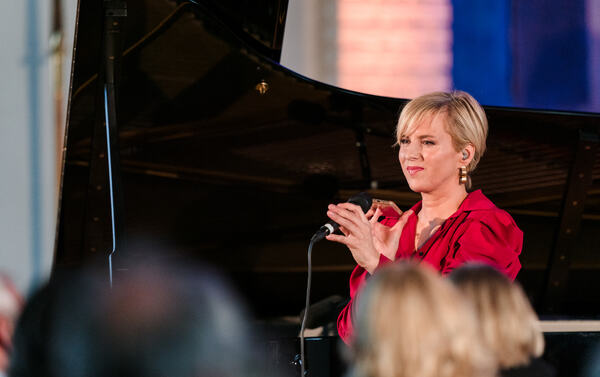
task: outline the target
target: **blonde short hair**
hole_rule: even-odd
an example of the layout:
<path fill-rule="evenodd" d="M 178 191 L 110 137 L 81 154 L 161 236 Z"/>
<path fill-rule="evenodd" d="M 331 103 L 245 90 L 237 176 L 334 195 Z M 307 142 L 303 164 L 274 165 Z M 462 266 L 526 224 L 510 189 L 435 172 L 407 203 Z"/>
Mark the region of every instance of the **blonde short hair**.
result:
<path fill-rule="evenodd" d="M 426 115 L 433 115 L 443 111 L 446 115 L 446 131 L 451 135 L 456 152 L 460 151 L 470 143 L 474 146 L 475 152 L 472 160 L 466 168 L 469 173 L 474 171 L 486 149 L 486 142 L 488 131 L 488 122 L 484 111 L 480 104 L 469 94 L 462 91 L 457 90 L 450 92 L 434 92 L 415 98 L 406 104 L 402 110 L 398 121 L 396 133 L 398 143 L 402 136 L 411 134 Z"/>
<path fill-rule="evenodd" d="M 474 305 L 478 314 L 483 338 L 487 345 L 494 353 L 501 368 L 509 368 L 528 364 L 531 358 L 541 356 L 544 349 L 544 339 L 539 324 L 538 318 L 519 284 L 511 281 L 499 271 L 492 267 L 480 264 L 472 264 L 463 266 L 451 273 L 450 278 L 464 294 Z"/>
<path fill-rule="evenodd" d="M 427 266 L 404 262 L 381 269 L 371 278 L 358 298 L 356 310 L 355 334 L 350 346 L 354 362 L 353 375 L 363 377 L 486 377 L 494 375 L 496 366 L 495 361 L 486 348 L 481 346 L 473 310 L 455 288 Z"/>

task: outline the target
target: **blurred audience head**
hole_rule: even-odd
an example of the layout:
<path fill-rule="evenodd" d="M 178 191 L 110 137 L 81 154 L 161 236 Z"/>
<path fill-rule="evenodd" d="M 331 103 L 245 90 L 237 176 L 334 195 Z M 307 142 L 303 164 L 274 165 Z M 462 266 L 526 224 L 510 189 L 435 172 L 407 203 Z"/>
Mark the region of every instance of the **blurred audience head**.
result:
<path fill-rule="evenodd" d="M 354 375 L 362 377 L 484 377 L 494 375 L 496 365 L 485 347 L 481 347 L 473 310 L 454 287 L 426 266 L 409 263 L 400 263 L 381 269 L 370 279 L 358 299 L 357 305 L 355 337 L 351 345 L 351 350 L 354 361 Z"/>
<path fill-rule="evenodd" d="M 37 300 L 38 304 L 28 323 L 23 324 L 24 329 L 37 327 L 41 317 L 40 312 L 47 311 L 43 339 L 36 342 L 40 348 L 25 347 L 11 377 L 39 376 L 86 377 L 114 376 L 123 377 L 167 376 L 190 377 L 213 376 L 224 377 L 253 375 L 253 349 L 245 315 L 234 294 L 216 274 L 206 269 L 154 264 L 121 272 L 111 289 L 106 274 L 89 271 L 75 276 L 63 277 L 41 292 Z M 44 359 L 44 372 L 21 366 L 27 360 Z M 31 351 L 40 351 L 32 358 Z"/>
<path fill-rule="evenodd" d="M 22 298 L 15 286 L 7 275 L 0 273 L 0 374 L 2 374 L 7 370 L 12 349 L 12 337 L 15 324 L 23 303 Z"/>
<path fill-rule="evenodd" d="M 50 348 L 49 343 L 51 338 L 50 333 L 50 328 L 55 317 L 52 308 L 52 304 L 54 301 L 60 285 L 53 280 L 47 283 L 30 296 L 18 320 L 14 334 L 13 343 L 14 347 L 8 372 L 8 375 L 12 377 L 48 377 L 52 375 L 49 367 L 52 365 L 49 353 Z"/>
<path fill-rule="evenodd" d="M 519 284 L 511 282 L 507 277 L 493 267 L 482 264 L 470 264 L 459 268 L 450 274 L 450 279 L 474 305 L 479 319 L 483 339 L 495 355 L 501 368 L 506 369 L 528 364 L 531 358 L 541 356 L 544 348 L 544 341 L 542 332 L 539 325 L 538 318 Z"/>

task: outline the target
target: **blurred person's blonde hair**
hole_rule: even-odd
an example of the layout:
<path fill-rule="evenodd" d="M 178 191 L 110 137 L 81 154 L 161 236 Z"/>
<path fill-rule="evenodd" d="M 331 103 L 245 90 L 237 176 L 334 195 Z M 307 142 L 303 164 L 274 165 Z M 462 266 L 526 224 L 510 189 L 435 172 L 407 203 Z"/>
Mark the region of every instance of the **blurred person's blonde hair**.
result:
<path fill-rule="evenodd" d="M 354 376 L 367 377 L 486 377 L 495 374 L 495 363 L 485 347 L 480 346 L 474 313 L 471 308 L 453 286 L 445 281 L 429 268 L 409 263 L 400 263 L 384 268 L 371 278 L 358 299 L 355 336 L 350 346 L 354 363 Z"/>
<path fill-rule="evenodd" d="M 480 104 L 469 94 L 462 91 L 456 90 L 451 92 L 433 92 L 413 99 L 406 104 L 402 110 L 397 124 L 396 133 L 397 143 L 401 140 L 402 136 L 411 134 L 426 116 L 433 115 L 441 112 L 445 113 L 446 130 L 451 136 L 455 150 L 459 152 L 471 143 L 475 150 L 473 158 L 466 167 L 468 173 L 474 171 L 486 149 L 486 142 L 488 131 L 488 122 L 484 111 Z M 470 187 L 470 177 L 468 185 Z"/>
<path fill-rule="evenodd" d="M 511 281 L 500 272 L 491 266 L 480 264 L 473 264 L 463 266 L 451 273 L 450 278 L 455 284 L 474 305 L 479 318 L 483 339 L 488 347 L 493 351 L 501 368 L 505 369 L 528 364 L 531 358 L 541 356 L 544 349 L 544 340 L 537 316 L 519 284 Z"/>

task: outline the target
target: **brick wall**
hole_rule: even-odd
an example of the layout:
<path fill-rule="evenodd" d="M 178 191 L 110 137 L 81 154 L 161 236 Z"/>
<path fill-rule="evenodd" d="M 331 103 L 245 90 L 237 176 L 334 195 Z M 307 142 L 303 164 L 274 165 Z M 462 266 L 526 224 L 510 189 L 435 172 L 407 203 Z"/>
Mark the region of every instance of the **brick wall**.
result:
<path fill-rule="evenodd" d="M 451 70 L 452 66 L 452 10 L 450 0 L 338 0 L 337 10 L 338 36 L 338 71 L 337 86 L 366 93 L 395 97 L 410 98 L 435 90 L 449 90 L 452 86 Z"/>

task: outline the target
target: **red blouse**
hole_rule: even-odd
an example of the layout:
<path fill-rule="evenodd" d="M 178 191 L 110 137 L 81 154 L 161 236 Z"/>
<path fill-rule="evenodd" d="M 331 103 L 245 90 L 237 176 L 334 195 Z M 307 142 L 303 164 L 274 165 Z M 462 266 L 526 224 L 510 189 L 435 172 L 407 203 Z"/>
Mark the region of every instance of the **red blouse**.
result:
<path fill-rule="evenodd" d="M 410 259 L 424 261 L 445 275 L 464 263 L 470 261 L 484 262 L 493 265 L 506 274 L 510 279 L 514 280 L 521 267 L 518 257 L 522 248 L 523 234 L 509 214 L 496 206 L 478 190 L 468 195 L 455 213 L 451 215 L 425 243 L 416 251 L 414 244 L 418 215 L 421 208 L 421 201 L 412 207 L 414 213 L 409 218 L 402 232 L 395 260 Z M 357 293 L 370 275 L 363 267 L 357 265 L 350 276 L 350 301 L 340 314 L 337 321 L 338 334 L 348 344 L 352 333 L 352 317 L 353 303 Z M 385 218 L 380 222 L 385 225 L 392 226 L 397 222 L 398 216 Z M 377 269 L 393 261 L 381 254 Z"/>

